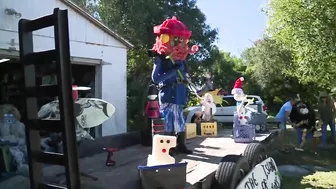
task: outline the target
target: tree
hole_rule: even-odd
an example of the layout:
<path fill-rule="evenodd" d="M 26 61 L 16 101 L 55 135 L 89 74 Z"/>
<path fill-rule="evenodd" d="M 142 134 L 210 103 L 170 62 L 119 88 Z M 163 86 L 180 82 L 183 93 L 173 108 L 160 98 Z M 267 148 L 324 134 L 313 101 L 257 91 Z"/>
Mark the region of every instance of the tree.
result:
<path fill-rule="evenodd" d="M 200 52 L 198 55 L 189 57 L 188 61 L 190 72 L 193 78 L 198 81 L 200 77 L 200 71 L 206 70 L 208 65 L 212 62 L 212 57 L 210 56 L 215 48 L 213 44 L 217 37 L 217 30 L 211 28 L 205 23 L 206 19 L 204 14 L 197 8 L 195 0 L 181 0 L 167 1 L 145 0 L 100 0 L 97 6 L 99 17 L 103 23 L 130 41 L 135 47 L 129 51 L 128 56 L 128 116 L 130 130 L 139 129 L 132 126 L 141 126 L 143 119 L 142 113 L 144 104 L 146 99 L 147 87 L 150 80 L 150 75 L 153 63 L 152 59 L 147 56 L 147 50 L 152 48 L 155 38 L 153 31 L 153 27 L 162 23 L 166 18 L 174 16 L 186 24 L 193 33 L 190 43 L 200 45 Z"/>
<path fill-rule="evenodd" d="M 252 83 L 257 91 L 264 99 L 266 103 L 271 109 L 271 113 L 276 113 L 287 98 L 290 93 L 299 93 L 306 103 L 310 102 L 315 104 L 315 96 L 318 92 L 318 88 L 312 83 L 304 84 L 300 83 L 297 77 L 290 74 L 288 70 L 292 70 L 292 64 L 293 64 L 291 51 L 287 50 L 280 46 L 273 39 L 263 39 L 265 40 L 260 40 L 252 47 L 245 50 L 242 55 L 243 58 L 248 67 L 246 71 L 246 75 L 249 75 Z"/>
<path fill-rule="evenodd" d="M 313 1 L 307 0 L 271 0 L 266 9 L 266 13 L 269 19 L 268 35 L 275 39 L 289 49 L 290 49 L 293 54 L 294 62 L 291 74 L 297 76 L 300 81 L 309 82 L 314 82 L 319 85 L 330 88 L 335 85 L 332 81 L 336 79 L 336 74 L 333 73 L 336 67 L 336 1 L 327 1 L 317 0 Z"/>

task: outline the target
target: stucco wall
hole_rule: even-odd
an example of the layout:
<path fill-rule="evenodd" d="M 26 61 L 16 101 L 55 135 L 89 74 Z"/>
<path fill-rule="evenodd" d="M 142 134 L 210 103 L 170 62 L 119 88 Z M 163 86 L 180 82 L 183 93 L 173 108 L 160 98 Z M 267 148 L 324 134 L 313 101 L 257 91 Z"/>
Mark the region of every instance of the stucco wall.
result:
<path fill-rule="evenodd" d="M 17 0 L 0 0 L 0 49 L 16 48 L 19 51 L 18 40 L 18 23 L 19 19 L 5 14 L 4 10 L 7 8 L 13 8 L 22 14 L 22 18 L 29 19 L 35 19 L 46 15 L 53 14 L 53 8 L 68 9 L 70 40 L 70 48 L 71 56 L 101 59 L 108 64 L 103 65 L 100 73 L 102 84 L 102 99 L 112 103 L 116 108 L 116 113 L 112 118 L 103 124 L 102 132 L 103 136 L 126 132 L 126 89 L 127 81 L 126 76 L 127 50 L 124 45 L 94 25 L 77 13 L 58 0 L 31 0 L 27 1 Z M 38 51 L 54 49 L 53 28 L 52 27 L 34 32 L 34 50 Z"/>

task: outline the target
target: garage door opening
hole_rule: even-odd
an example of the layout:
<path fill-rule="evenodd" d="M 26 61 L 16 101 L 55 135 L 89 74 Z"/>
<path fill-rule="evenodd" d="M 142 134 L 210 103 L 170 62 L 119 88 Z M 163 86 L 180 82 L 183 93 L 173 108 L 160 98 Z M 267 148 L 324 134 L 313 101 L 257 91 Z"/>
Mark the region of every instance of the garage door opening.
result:
<path fill-rule="evenodd" d="M 95 80 L 96 66 L 86 65 L 82 65 L 72 64 L 72 71 L 73 83 L 78 86 L 83 86 L 92 88 L 90 90 L 80 91 L 78 91 L 79 97 L 80 98 L 96 98 L 95 91 Z"/>
<path fill-rule="evenodd" d="M 21 91 L 24 91 L 24 79 L 23 66 L 18 59 L 5 59 L 0 56 L 0 105 L 7 104 L 12 104 L 18 110 L 21 115 L 23 122 L 26 114 L 24 93 Z M 97 98 L 96 93 L 95 82 L 96 66 L 90 65 L 84 65 L 72 64 L 72 72 L 73 82 L 75 85 L 88 87 L 92 88 L 90 90 L 82 91 L 78 91 L 79 98 Z M 46 64 L 47 66 L 44 65 L 36 68 L 36 79 L 37 85 L 48 85 L 57 83 L 57 78 L 50 73 L 54 73 L 55 65 L 51 64 Z M 96 137 L 101 137 L 101 126 L 96 127 L 88 130 L 91 136 Z M 38 106 L 41 107 L 46 104 L 56 99 L 54 98 L 48 98 L 43 99 L 39 98 L 38 101 Z"/>
<path fill-rule="evenodd" d="M 19 61 L 20 60 L 13 59 L 9 59 L 1 58 L 0 56 L 0 105 L 7 104 L 11 104 L 15 106 L 20 113 L 22 115 L 26 113 L 25 108 L 25 99 L 22 92 L 24 89 L 24 77 L 22 71 L 22 67 Z"/>

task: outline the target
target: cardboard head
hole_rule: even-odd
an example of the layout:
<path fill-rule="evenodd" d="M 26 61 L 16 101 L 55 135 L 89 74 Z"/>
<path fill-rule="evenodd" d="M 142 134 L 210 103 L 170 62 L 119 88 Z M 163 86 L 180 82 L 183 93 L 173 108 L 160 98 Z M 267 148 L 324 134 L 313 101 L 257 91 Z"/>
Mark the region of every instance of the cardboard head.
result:
<path fill-rule="evenodd" d="M 152 154 L 153 156 L 155 151 L 155 154 L 165 154 L 169 155 L 169 149 L 175 147 L 176 147 L 176 138 L 175 136 L 159 135 L 154 135 L 153 140 L 153 154 Z"/>

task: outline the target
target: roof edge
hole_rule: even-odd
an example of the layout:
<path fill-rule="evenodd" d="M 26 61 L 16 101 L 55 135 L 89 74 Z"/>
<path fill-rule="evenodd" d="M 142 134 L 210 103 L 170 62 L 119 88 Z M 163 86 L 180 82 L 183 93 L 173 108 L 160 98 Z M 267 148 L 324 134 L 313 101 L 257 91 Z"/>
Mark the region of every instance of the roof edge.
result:
<path fill-rule="evenodd" d="M 133 48 L 134 46 L 134 45 L 113 31 L 101 22 L 92 16 L 73 2 L 69 0 L 59 0 L 71 8 L 84 17 L 93 24 L 116 39 L 128 48 Z"/>

